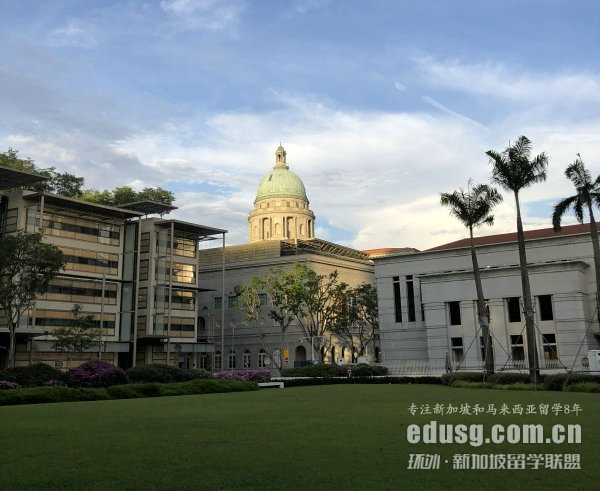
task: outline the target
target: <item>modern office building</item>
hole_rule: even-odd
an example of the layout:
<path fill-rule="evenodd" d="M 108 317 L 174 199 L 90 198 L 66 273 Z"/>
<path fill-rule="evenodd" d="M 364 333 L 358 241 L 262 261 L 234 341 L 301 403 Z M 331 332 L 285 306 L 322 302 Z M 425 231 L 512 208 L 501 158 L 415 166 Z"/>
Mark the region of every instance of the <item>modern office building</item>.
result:
<path fill-rule="evenodd" d="M 21 232 L 43 232 L 44 240 L 60 248 L 64 255 L 66 266 L 50 284 L 46 293 L 39 297 L 33 308 L 21 317 L 17 332 L 16 364 L 21 365 L 39 361 L 64 367 L 68 360 L 67 354 L 55 352 L 52 331 L 71 322 L 74 305 L 80 305 L 82 315 L 93 314 L 97 328 L 98 342 L 80 358 L 73 358 L 71 363 L 78 364 L 88 359 L 100 359 L 125 368 L 137 363 L 187 363 L 188 359 L 215 351 L 211 340 L 198 324 L 197 297 L 202 289 L 197 260 L 198 244 L 205 240 L 219 240 L 223 243 L 227 231 L 154 216 L 167 213 L 175 208 L 156 203 L 140 202 L 117 207 L 100 205 L 46 193 L 19 190 L 7 192 L 15 187 L 29 185 L 27 174 L 0 168 L 0 182 L 5 190 L 0 202 L 0 236 Z M 9 336 L 6 321 L 0 314 L 0 362 L 5 362 Z"/>

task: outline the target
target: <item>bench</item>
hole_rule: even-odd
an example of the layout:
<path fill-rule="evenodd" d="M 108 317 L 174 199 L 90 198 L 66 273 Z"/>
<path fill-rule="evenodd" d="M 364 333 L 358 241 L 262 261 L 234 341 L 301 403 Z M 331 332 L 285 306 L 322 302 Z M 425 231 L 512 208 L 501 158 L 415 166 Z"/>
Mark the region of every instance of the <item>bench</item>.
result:
<path fill-rule="evenodd" d="M 259 388 L 284 388 L 284 382 L 282 381 L 272 381 L 270 382 L 266 382 L 258 383 Z"/>

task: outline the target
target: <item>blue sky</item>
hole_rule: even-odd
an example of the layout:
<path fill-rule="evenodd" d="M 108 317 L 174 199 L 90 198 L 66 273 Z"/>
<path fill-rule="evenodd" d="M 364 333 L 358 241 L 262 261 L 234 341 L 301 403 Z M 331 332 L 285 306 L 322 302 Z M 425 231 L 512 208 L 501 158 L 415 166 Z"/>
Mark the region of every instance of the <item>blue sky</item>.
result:
<path fill-rule="evenodd" d="M 423 249 L 464 237 L 467 231 L 439 205 L 439 193 L 466 187 L 468 179 L 487 183 L 491 172 L 485 150 L 502 150 L 521 134 L 532 139 L 534 154 L 545 151 L 550 158 L 547 182 L 522 191 L 525 227 L 549 227 L 552 204 L 574 191 L 563 171 L 579 151 L 594 176 L 600 173 L 600 55 L 599 5 L 592 1 L 433 1 L 285 0 L 42 1 L 4 0 L 0 48 L 0 149 L 11 147 L 43 166 L 86 177 L 85 187 L 98 188 L 161 186 L 177 194 L 173 217 L 229 230 L 228 243 L 247 242 L 248 218 L 260 179 L 273 167 L 275 150 L 281 141 L 286 149 L 290 168 L 304 180 L 319 237 L 361 249 L 408 246 Z M 515 229 L 514 202 L 505 192 L 505 202 L 496 209 L 496 225 L 480 233 L 504 233 Z"/>

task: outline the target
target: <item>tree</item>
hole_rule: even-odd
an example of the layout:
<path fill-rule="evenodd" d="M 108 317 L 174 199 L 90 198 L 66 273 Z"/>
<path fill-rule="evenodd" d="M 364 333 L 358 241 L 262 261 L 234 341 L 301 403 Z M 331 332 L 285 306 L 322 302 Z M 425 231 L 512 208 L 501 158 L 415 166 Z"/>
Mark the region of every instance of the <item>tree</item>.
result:
<path fill-rule="evenodd" d="M 289 282 L 282 286 L 281 294 L 286 298 L 291 313 L 299 325 L 306 340 L 311 342 L 311 359 L 314 359 L 315 349 L 322 361 L 323 350 L 328 347 L 325 333 L 333 329 L 343 308 L 345 297 L 348 291 L 348 284 L 339 281 L 339 274 L 336 269 L 327 275 L 320 275 L 305 265 L 297 262 L 290 272 Z"/>
<path fill-rule="evenodd" d="M 260 276 L 254 276 L 247 285 L 237 286 L 235 290 L 237 297 L 236 306 L 244 315 L 247 322 L 254 325 L 256 329 L 263 348 L 270 356 L 276 369 L 281 371 L 284 362 L 282 354 L 286 343 L 286 333 L 293 320 L 286 296 L 280 293 L 292 279 L 291 273 L 280 268 L 275 268 Z M 263 312 L 263 307 L 268 309 L 267 316 L 275 321 L 279 329 L 279 337 L 276 343 L 269 342 Z M 275 356 L 278 351 L 279 356 Z"/>
<path fill-rule="evenodd" d="M 600 316 L 600 250 L 597 227 L 593 212 L 593 205 L 600 206 L 600 175 L 594 181 L 584 164 L 579 153 L 577 157 L 573 164 L 569 165 L 565 171 L 565 176 L 572 181 L 576 189 L 576 194 L 559 201 L 554 207 L 552 218 L 554 230 L 559 231 L 561 227 L 562 216 L 571 208 L 574 210 L 575 216 L 579 223 L 584 223 L 584 211 L 586 208 L 589 215 L 590 231 L 593 249 L 596 278 L 596 299 L 598 315 Z"/>
<path fill-rule="evenodd" d="M 517 218 L 517 234 L 524 308 L 526 324 L 526 335 L 528 347 L 528 359 L 531 383 L 539 384 L 539 367 L 535 333 L 532 302 L 527 263 L 524 235 L 521 216 L 519 197 L 519 192 L 524 188 L 546 180 L 546 170 L 548 163 L 548 159 L 544 152 L 531 159 L 530 158 L 532 147 L 531 142 L 526 136 L 520 136 L 514 144 L 508 147 L 501 153 L 491 150 L 486 152 L 493 167 L 491 180 L 508 191 L 512 191 L 515 199 Z"/>
<path fill-rule="evenodd" d="M 496 189 L 481 183 L 471 188 L 472 183 L 469 179 L 467 192 L 462 189 L 449 193 L 441 193 L 440 198 L 441 205 L 450 207 L 450 214 L 458 219 L 469 231 L 471 256 L 477 295 L 477 302 L 478 318 L 484 342 L 485 362 L 486 373 L 490 376 L 494 371 L 494 364 L 493 353 L 489 331 L 489 313 L 486 307 L 481 278 L 474 241 L 473 229 L 483 225 L 493 225 L 494 217 L 491 213 L 493 207 L 502 202 L 502 196 Z"/>
<path fill-rule="evenodd" d="M 13 367 L 15 362 L 16 330 L 21 317 L 25 311 L 32 308 L 38 295 L 45 292 L 49 283 L 65 265 L 63 254 L 56 246 L 44 243 L 42 234 L 20 232 L 16 234 L 0 238 L 0 305 L 8 324 L 10 340 L 8 354 L 8 366 Z"/>
<path fill-rule="evenodd" d="M 356 357 L 366 355 L 368 345 L 373 342 L 378 331 L 379 326 L 378 315 L 377 292 L 376 287 L 371 284 L 363 283 L 353 288 L 349 288 L 344 296 L 343 307 L 343 311 L 336 318 L 332 324 L 330 331 L 345 341 L 351 351 L 354 362 Z"/>
<path fill-rule="evenodd" d="M 55 329 L 52 333 L 55 339 L 53 343 L 53 349 L 58 352 L 63 352 L 67 354 L 67 366 L 68 368 L 71 354 L 77 356 L 81 356 L 98 342 L 98 334 L 95 328 L 96 323 L 92 314 L 82 315 L 80 304 L 75 304 L 71 311 L 72 319 L 69 325 Z"/>

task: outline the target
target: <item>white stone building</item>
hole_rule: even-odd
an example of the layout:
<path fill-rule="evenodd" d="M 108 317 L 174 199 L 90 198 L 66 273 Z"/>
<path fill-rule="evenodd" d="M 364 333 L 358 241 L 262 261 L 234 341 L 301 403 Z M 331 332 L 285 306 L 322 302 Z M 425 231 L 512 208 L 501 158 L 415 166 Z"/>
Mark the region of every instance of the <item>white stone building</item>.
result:
<path fill-rule="evenodd" d="M 477 369 L 483 367 L 482 339 L 476 316 L 476 295 L 468 238 L 428 250 L 386 256 L 374 259 L 376 282 L 378 288 L 382 361 L 387 366 L 419 366 L 424 372 L 448 369 Z M 547 228 L 525 232 L 529 274 L 534 305 L 537 349 L 541 368 L 551 369 L 586 370 L 588 350 L 598 348 L 598 313 L 596 307 L 596 287 L 592 248 L 588 225 L 565 226 L 559 233 Z M 476 238 L 476 245 L 484 292 L 490 314 L 490 325 L 496 370 L 522 369 L 526 366 L 527 352 L 518 251 L 515 233 Z"/>

